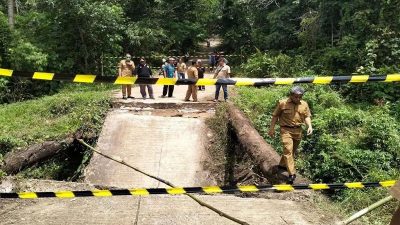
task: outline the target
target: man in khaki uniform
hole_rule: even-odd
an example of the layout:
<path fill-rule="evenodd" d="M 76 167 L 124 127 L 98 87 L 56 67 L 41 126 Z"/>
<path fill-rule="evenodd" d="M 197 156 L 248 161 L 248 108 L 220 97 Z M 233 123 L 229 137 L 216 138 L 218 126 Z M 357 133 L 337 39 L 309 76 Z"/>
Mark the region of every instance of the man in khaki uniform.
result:
<path fill-rule="evenodd" d="M 118 76 L 123 77 L 131 77 L 133 76 L 133 72 L 135 69 L 135 65 L 133 61 L 131 59 L 131 55 L 127 53 L 125 59 L 120 61 L 118 65 Z M 123 99 L 131 98 L 135 98 L 131 96 L 131 91 L 132 85 L 122 85 L 122 91 Z M 125 96 L 128 94 L 128 97 Z"/>
<path fill-rule="evenodd" d="M 391 192 L 392 196 L 398 200 L 400 201 L 400 180 L 395 184 L 396 185 L 392 187 Z M 400 225 L 400 205 L 398 209 L 394 214 L 392 220 L 390 224 L 391 225 Z"/>
<path fill-rule="evenodd" d="M 197 89 L 196 85 L 188 85 L 188 89 L 186 94 L 185 101 L 189 101 L 191 95 L 193 98 L 193 102 L 197 102 Z M 198 79 L 198 71 L 196 65 L 196 60 L 194 60 L 193 59 L 192 64 L 188 69 L 187 71 L 188 79 Z"/>
<path fill-rule="evenodd" d="M 279 101 L 273 114 L 268 135 L 273 138 L 275 134 L 275 125 L 277 121 L 279 121 L 281 138 L 283 145 L 283 155 L 279 164 L 280 167 L 287 170 L 289 174 L 288 183 L 292 185 L 296 177 L 296 173 L 294 159 L 294 155 L 300 143 L 302 136 L 302 126 L 304 123 L 308 126 L 307 135 L 311 135 L 313 131 L 311 120 L 311 113 L 308 105 L 305 101 L 301 100 L 304 93 L 304 89 L 298 86 L 296 86 L 291 89 L 289 98 Z"/>

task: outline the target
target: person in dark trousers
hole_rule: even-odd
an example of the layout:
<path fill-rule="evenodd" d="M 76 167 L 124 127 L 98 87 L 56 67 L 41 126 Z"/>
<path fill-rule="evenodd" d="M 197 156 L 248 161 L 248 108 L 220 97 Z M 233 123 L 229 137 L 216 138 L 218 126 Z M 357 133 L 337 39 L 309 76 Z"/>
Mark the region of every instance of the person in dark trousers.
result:
<path fill-rule="evenodd" d="M 175 70 L 174 61 L 175 61 L 174 58 L 169 58 L 168 63 L 164 68 L 164 78 L 176 78 L 177 76 L 177 71 Z M 164 85 L 163 90 L 162 98 L 166 97 L 168 93 L 168 97 L 173 97 L 174 85 Z"/>
<path fill-rule="evenodd" d="M 197 60 L 196 62 L 196 66 L 198 71 L 198 78 L 200 79 L 204 78 L 204 75 L 206 70 L 204 66 L 202 66 L 202 62 L 201 60 Z M 198 86 L 198 90 L 203 91 L 205 91 L 205 86 Z"/>
<path fill-rule="evenodd" d="M 218 64 L 219 62 L 219 64 L 214 74 L 213 80 L 214 79 L 226 79 L 230 78 L 230 75 L 231 71 L 229 66 L 225 64 L 225 60 L 224 58 L 220 58 Z M 217 84 L 216 86 L 215 99 L 212 101 L 217 102 L 218 102 L 219 94 L 221 87 L 222 87 L 224 94 L 224 98 L 226 102 L 228 99 L 228 89 L 226 84 Z"/>
<path fill-rule="evenodd" d="M 214 69 L 214 68 L 216 65 L 216 53 L 214 52 L 213 51 L 209 57 L 209 63 L 211 68 L 210 69 L 212 73 Z"/>
<path fill-rule="evenodd" d="M 135 69 L 134 74 L 138 76 L 138 78 L 151 78 L 152 76 L 152 72 L 148 65 L 146 63 L 145 59 L 141 57 L 140 62 L 138 65 Z M 150 99 L 154 99 L 153 89 L 152 85 L 139 84 L 140 90 L 140 92 L 144 100 L 145 99 L 147 98 L 146 88 L 147 86 L 149 97 Z"/>

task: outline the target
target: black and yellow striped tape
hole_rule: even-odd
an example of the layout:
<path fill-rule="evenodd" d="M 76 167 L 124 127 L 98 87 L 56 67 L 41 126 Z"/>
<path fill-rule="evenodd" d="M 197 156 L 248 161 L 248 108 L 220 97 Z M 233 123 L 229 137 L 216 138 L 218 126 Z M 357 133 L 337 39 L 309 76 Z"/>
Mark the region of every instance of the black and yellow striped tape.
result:
<path fill-rule="evenodd" d="M 84 191 L 68 191 L 46 192 L 31 192 L 9 193 L 0 193 L 0 198 L 17 198 L 24 199 L 47 198 L 63 198 L 86 197 L 99 197 L 122 196 L 126 195 L 139 196 L 158 195 L 162 194 L 171 195 L 177 195 L 193 193 L 210 194 L 214 194 L 223 193 L 227 194 L 268 191 L 285 191 L 304 190 L 309 189 L 313 190 L 344 189 L 357 189 L 378 187 L 382 187 L 386 188 L 394 186 L 396 182 L 395 180 L 388 180 L 390 181 L 374 182 L 362 182 L 348 183 L 326 184 L 322 183 L 318 184 L 281 185 L 269 185 L 257 186 L 253 185 L 243 186 L 225 186 L 221 187 L 217 186 L 201 187 L 170 188 L 159 188 L 137 189 L 98 190 Z"/>
<path fill-rule="evenodd" d="M 400 82 L 400 74 L 377 75 L 372 76 L 368 75 L 340 76 L 309 77 L 297 78 L 241 78 L 219 79 L 186 79 L 164 78 L 146 78 L 126 77 L 104 76 L 99 76 L 88 74 L 66 74 L 43 72 L 23 72 L 0 68 L 0 76 L 9 77 L 19 77 L 37 80 L 49 80 L 66 81 L 78 83 L 101 83 L 124 84 L 145 84 L 168 85 L 195 85 L 199 86 L 223 84 L 227 85 L 244 86 L 256 86 L 279 85 L 289 85 L 301 83 L 322 84 L 347 83 L 385 82 Z"/>

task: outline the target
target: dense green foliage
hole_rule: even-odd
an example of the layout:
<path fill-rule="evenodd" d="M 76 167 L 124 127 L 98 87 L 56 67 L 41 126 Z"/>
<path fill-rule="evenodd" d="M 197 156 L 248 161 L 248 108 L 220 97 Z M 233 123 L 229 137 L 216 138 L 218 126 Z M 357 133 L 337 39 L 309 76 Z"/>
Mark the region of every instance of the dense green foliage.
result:
<path fill-rule="evenodd" d="M 397 69 L 400 63 L 400 53 L 399 49 L 400 43 L 400 21 L 395 13 L 400 7 L 400 1 L 369 1 L 365 0 L 347 1 L 299 0 L 277 0 L 273 1 L 255 0 L 248 1 L 230 0 L 224 0 L 219 33 L 225 40 L 225 49 L 232 51 L 254 53 L 256 48 L 262 51 L 282 52 L 292 56 L 301 55 L 307 59 L 308 67 L 319 73 L 347 73 L 355 72 L 358 67 L 367 72 L 376 72 L 377 68 L 386 67 Z"/>

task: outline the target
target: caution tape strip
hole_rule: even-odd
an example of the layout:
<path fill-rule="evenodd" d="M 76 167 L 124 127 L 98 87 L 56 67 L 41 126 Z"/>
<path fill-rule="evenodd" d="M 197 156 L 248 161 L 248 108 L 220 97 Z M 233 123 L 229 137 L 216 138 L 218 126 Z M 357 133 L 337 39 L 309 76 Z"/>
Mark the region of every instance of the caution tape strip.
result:
<path fill-rule="evenodd" d="M 367 75 L 341 76 L 310 77 L 296 78 L 240 78 L 218 79 L 186 79 L 164 78 L 148 78 L 126 77 L 102 76 L 87 74 L 66 74 L 43 72 L 23 72 L 0 68 L 0 76 L 9 77 L 19 77 L 37 80 L 51 80 L 66 81 L 78 83 L 107 83 L 127 85 L 134 84 L 178 85 L 195 85 L 199 86 L 212 85 L 224 85 L 247 86 L 287 85 L 302 83 L 323 84 L 346 83 L 355 83 L 378 82 L 400 82 L 400 74 L 376 75 L 371 76 Z"/>
<path fill-rule="evenodd" d="M 382 187 L 386 188 L 394 186 L 396 182 L 395 180 L 388 180 L 390 181 L 374 182 L 360 182 L 348 183 L 326 184 L 322 183 L 318 184 L 281 185 L 266 185 L 258 186 L 254 185 L 242 186 L 225 186 L 221 187 L 217 186 L 201 187 L 169 188 L 127 189 L 105 190 L 77 191 L 40 192 L 31 192 L 9 193 L 0 193 L 0 198 L 6 199 L 7 198 L 31 199 L 42 198 L 63 198 L 86 197 L 99 197 L 122 196 L 130 195 L 135 196 L 162 195 L 178 195 L 195 193 L 208 194 L 219 194 L 223 193 L 227 194 L 255 192 L 272 191 L 283 191 L 306 190 L 308 189 L 313 190 L 323 190 L 346 189 L 357 189 L 378 187 Z"/>

